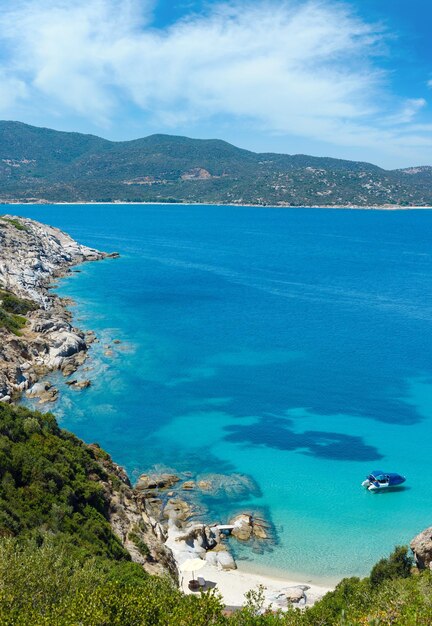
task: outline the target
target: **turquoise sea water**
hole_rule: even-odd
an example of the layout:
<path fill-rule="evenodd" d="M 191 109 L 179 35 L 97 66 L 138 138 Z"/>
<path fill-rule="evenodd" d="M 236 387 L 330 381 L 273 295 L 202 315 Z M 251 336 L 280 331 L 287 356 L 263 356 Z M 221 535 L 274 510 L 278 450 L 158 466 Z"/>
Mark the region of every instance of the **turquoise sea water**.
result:
<path fill-rule="evenodd" d="M 432 465 L 430 449 L 432 430 L 432 211 L 364 211 L 176 206 L 12 206 L 9 211 L 61 227 L 81 242 L 109 251 L 120 251 L 121 259 L 83 265 L 80 272 L 62 281 L 59 292 L 76 299 L 75 320 L 80 327 L 94 329 L 102 340 L 91 349 L 91 358 L 80 375 L 93 378 L 93 387 L 80 393 L 62 386 L 62 398 L 54 408 L 62 424 L 88 442 L 97 441 L 134 477 L 155 465 L 195 473 L 239 473 L 251 476 L 257 485 L 254 492 L 234 502 L 223 497 L 206 501 L 211 516 L 225 522 L 231 512 L 245 509 L 266 513 L 273 523 L 277 541 L 272 549 L 257 553 L 235 547 L 242 564 L 250 568 L 294 573 L 312 580 L 333 580 L 345 575 L 365 574 L 376 560 L 432 522 Z M 359 487 L 364 475 L 376 467 L 405 474 L 409 479 L 404 490 L 373 495 Z M 114 357 L 103 354 L 110 344 Z"/>

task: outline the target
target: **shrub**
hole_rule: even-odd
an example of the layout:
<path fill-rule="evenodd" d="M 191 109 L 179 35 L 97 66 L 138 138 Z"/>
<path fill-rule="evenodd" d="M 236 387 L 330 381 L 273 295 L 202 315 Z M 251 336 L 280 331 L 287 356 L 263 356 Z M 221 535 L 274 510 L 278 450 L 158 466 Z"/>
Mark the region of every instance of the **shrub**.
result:
<path fill-rule="evenodd" d="M 8 313 L 19 315 L 26 315 L 30 311 L 35 310 L 37 307 L 36 303 L 28 299 L 20 298 L 14 294 L 8 291 L 0 290 L 0 304 L 3 309 Z"/>
<path fill-rule="evenodd" d="M 371 571 L 370 578 L 371 585 L 377 585 L 386 580 L 400 578 L 406 578 L 410 576 L 413 563 L 412 557 L 409 556 L 407 547 L 403 546 L 397 546 L 393 552 L 388 558 L 384 558 L 377 562 Z"/>
<path fill-rule="evenodd" d="M 28 232 L 29 231 L 28 227 L 17 219 L 2 217 L 0 217 L 1 220 L 10 224 L 16 228 L 17 230 L 24 231 Z"/>

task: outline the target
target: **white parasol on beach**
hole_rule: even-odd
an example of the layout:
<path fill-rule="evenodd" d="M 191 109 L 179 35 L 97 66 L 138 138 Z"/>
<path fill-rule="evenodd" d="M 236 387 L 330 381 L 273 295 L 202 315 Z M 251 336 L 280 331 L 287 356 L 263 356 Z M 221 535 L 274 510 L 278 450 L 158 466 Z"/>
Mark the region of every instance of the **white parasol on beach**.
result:
<path fill-rule="evenodd" d="M 183 572 L 191 572 L 193 576 L 193 580 L 194 578 L 194 572 L 198 571 L 206 565 L 205 561 L 199 558 L 195 558 L 193 559 L 192 558 L 185 560 L 180 566 L 180 570 Z"/>

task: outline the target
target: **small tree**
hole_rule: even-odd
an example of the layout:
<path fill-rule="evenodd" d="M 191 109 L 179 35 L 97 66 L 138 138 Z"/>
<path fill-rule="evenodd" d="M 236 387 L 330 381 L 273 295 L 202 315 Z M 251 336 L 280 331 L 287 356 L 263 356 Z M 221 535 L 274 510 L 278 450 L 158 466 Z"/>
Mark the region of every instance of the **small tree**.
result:
<path fill-rule="evenodd" d="M 397 546 L 388 558 L 384 558 L 377 562 L 375 566 L 372 568 L 370 576 L 370 583 L 374 586 L 378 585 L 385 580 L 400 578 L 408 578 L 411 574 L 411 569 L 413 564 L 412 557 L 409 556 L 407 546 Z"/>

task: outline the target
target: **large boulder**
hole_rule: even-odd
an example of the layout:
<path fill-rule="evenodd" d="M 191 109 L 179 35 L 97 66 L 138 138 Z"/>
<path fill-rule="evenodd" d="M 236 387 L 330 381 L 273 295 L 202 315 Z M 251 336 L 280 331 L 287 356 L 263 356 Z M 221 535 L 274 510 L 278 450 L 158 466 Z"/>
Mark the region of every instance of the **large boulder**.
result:
<path fill-rule="evenodd" d="M 253 528 L 252 519 L 250 515 L 246 514 L 241 514 L 232 519 L 230 523 L 234 525 L 234 527 L 231 534 L 237 539 L 242 541 L 246 541 L 250 539 L 252 535 Z"/>
<path fill-rule="evenodd" d="M 192 514 L 192 509 L 188 502 L 179 498 L 172 498 L 168 500 L 168 501 L 163 510 L 163 516 L 168 519 L 179 522 L 183 522 L 190 518 Z"/>
<path fill-rule="evenodd" d="M 142 474 L 139 478 L 136 485 L 136 489 L 141 490 L 145 490 L 164 489 L 169 488 L 176 484 L 180 479 L 177 475 L 165 473 L 159 474 Z"/>
<path fill-rule="evenodd" d="M 85 351 L 87 347 L 83 337 L 73 332 L 65 331 L 55 332 L 51 333 L 50 337 L 49 364 L 53 367 L 61 367 L 62 364 L 65 358 L 70 357 L 82 351 Z"/>
<path fill-rule="evenodd" d="M 233 518 L 229 523 L 234 525 L 232 531 L 232 535 L 239 540 L 246 541 L 252 538 L 263 539 L 268 539 L 270 536 L 270 528 L 268 523 L 264 519 L 251 515 L 245 513 L 241 513 Z"/>
<path fill-rule="evenodd" d="M 71 326 L 67 320 L 59 318 L 48 318 L 38 317 L 31 322 L 31 328 L 34 332 L 43 334 L 57 332 L 71 332 Z"/>
<path fill-rule="evenodd" d="M 233 570 L 237 567 L 234 559 L 232 555 L 228 551 L 224 550 L 225 551 L 220 551 L 216 553 L 217 555 L 217 564 L 220 569 L 225 570 Z"/>
<path fill-rule="evenodd" d="M 34 384 L 31 388 L 27 390 L 26 395 L 32 398 L 39 398 L 39 403 L 42 404 L 50 402 L 55 402 L 58 397 L 58 390 L 48 381 L 42 381 Z"/>
<path fill-rule="evenodd" d="M 420 533 L 411 541 L 410 546 L 413 552 L 417 567 L 421 569 L 431 568 L 432 560 L 432 525 Z"/>
<path fill-rule="evenodd" d="M 305 595 L 304 590 L 300 587 L 292 587 L 285 590 L 285 596 L 288 602 L 291 603 L 295 604 L 300 602 L 301 600 L 305 599 Z"/>

